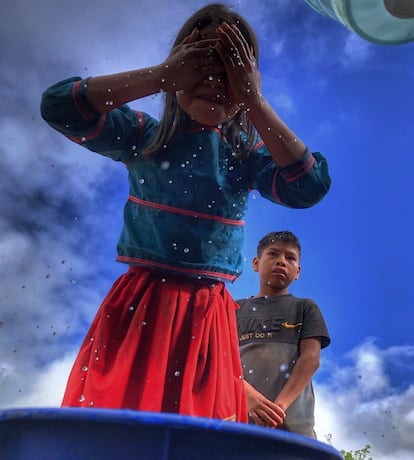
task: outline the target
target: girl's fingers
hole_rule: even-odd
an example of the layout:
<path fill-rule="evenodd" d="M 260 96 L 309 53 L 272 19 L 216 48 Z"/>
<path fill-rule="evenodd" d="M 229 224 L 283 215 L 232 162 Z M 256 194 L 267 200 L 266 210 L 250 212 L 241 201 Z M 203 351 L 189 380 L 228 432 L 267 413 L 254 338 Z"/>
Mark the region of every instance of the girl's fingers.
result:
<path fill-rule="evenodd" d="M 230 29 L 232 34 L 233 34 L 233 41 L 237 41 L 241 46 L 244 54 L 249 58 L 251 49 L 248 44 L 245 38 L 238 27 L 234 24 L 232 24 L 232 26 L 228 28 Z"/>
<path fill-rule="evenodd" d="M 194 28 L 189 36 L 185 37 L 185 39 L 180 43 L 182 44 L 186 44 L 195 42 L 199 36 L 199 30 L 196 28 Z"/>
<path fill-rule="evenodd" d="M 217 28 L 218 34 L 221 35 L 221 40 L 228 53 L 234 57 L 232 58 L 237 58 L 243 62 L 250 57 L 249 48 L 247 43 L 240 31 L 234 23 L 231 27 L 228 23 L 224 23 Z"/>

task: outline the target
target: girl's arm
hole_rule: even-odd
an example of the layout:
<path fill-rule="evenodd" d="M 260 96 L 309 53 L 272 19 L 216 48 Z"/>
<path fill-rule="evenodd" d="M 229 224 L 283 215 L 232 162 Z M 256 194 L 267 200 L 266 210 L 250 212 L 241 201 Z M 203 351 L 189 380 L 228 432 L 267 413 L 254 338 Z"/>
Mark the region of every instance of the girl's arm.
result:
<path fill-rule="evenodd" d="M 181 43 L 173 48 L 167 59 L 161 64 L 151 67 L 103 76 L 93 77 L 89 80 L 87 91 L 88 99 L 92 106 L 100 113 L 104 113 L 131 101 L 163 91 L 170 92 L 175 92 L 192 86 L 199 81 L 212 73 L 222 73 L 223 65 L 214 47 L 215 40 L 200 40 L 200 32 L 195 28 L 192 33 Z"/>
<path fill-rule="evenodd" d="M 306 148 L 304 144 L 289 128 L 276 113 L 264 97 L 261 90 L 261 78 L 253 52 L 236 26 L 223 23 L 217 30 L 219 40 L 216 45 L 219 55 L 223 61 L 231 92 L 231 96 L 241 109 L 246 111 L 250 119 L 259 133 L 274 161 L 278 166 L 283 167 L 294 163 L 303 158 Z"/>

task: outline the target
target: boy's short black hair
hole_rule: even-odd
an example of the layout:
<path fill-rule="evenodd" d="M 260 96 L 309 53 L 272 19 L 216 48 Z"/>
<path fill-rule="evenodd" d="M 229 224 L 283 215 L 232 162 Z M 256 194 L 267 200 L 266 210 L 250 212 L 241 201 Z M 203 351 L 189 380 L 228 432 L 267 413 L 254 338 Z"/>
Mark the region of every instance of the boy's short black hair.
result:
<path fill-rule="evenodd" d="M 260 257 L 265 248 L 274 242 L 279 241 L 290 245 L 294 247 L 298 250 L 299 255 L 301 255 L 301 247 L 299 239 L 292 232 L 288 231 L 279 231 L 277 232 L 271 232 L 264 236 L 259 242 L 257 248 L 257 256 Z"/>

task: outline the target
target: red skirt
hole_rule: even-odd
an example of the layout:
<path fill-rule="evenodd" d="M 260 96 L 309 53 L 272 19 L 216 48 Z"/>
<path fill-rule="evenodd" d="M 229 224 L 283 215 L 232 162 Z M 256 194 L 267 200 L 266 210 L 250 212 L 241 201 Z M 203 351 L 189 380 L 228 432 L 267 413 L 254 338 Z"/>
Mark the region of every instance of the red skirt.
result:
<path fill-rule="evenodd" d="M 71 372 L 61 406 L 112 408 L 125 408 L 144 411 L 167 412 L 189 415 L 247 422 L 247 407 L 242 378 L 242 370 L 239 354 L 236 318 L 236 305 L 223 283 L 180 277 L 140 267 L 130 267 L 129 271 L 117 280 L 103 302 L 82 345 Z"/>

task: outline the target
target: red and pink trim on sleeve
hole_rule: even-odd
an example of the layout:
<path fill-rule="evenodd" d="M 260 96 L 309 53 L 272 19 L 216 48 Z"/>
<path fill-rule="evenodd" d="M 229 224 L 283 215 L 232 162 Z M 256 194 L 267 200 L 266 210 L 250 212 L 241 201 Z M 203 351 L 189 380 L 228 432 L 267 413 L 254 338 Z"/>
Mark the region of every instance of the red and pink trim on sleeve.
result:
<path fill-rule="evenodd" d="M 282 202 L 278 194 L 277 189 L 277 180 L 280 173 L 283 179 L 286 183 L 290 183 L 298 180 L 309 172 L 313 167 L 315 163 L 315 157 L 311 154 L 307 154 L 304 161 L 299 163 L 297 167 L 283 171 L 277 168 L 273 177 L 272 186 L 272 194 L 276 202 L 280 203 Z"/>

